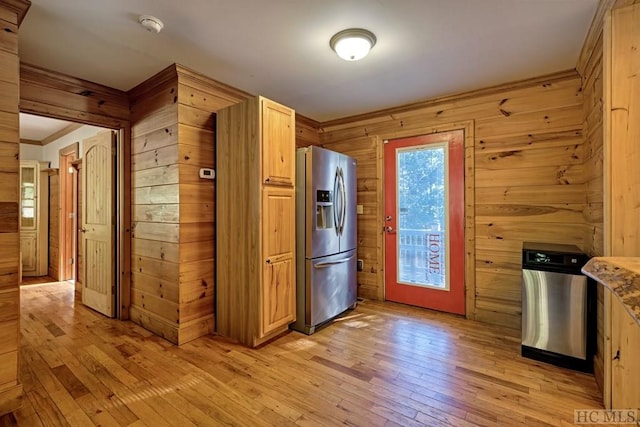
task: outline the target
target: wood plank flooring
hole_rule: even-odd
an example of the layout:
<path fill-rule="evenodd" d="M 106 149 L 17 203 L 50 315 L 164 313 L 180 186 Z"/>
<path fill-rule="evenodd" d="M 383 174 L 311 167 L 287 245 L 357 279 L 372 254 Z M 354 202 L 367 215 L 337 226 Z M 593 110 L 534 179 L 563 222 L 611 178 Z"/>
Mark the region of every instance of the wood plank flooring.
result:
<path fill-rule="evenodd" d="M 214 336 L 203 337 L 178 348 L 130 322 L 113 321 L 85 307 L 74 298 L 73 285 L 63 282 L 44 285 L 22 287 L 22 313 L 21 372 L 25 393 L 23 408 L 0 419 L 0 425 L 37 426 L 206 426 L 227 425 L 250 426 L 565 426 L 572 425 L 574 408 L 602 408 L 594 377 L 520 358 L 518 337 L 508 330 L 447 315 L 390 303 L 364 302 L 341 320 L 309 337 L 294 331 L 254 351 Z"/>

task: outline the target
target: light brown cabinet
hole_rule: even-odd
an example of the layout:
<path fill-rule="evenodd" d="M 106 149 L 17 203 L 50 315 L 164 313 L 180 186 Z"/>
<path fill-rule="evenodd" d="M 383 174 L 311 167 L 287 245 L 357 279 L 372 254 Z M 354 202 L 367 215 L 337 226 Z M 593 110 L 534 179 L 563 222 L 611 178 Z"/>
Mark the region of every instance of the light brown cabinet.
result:
<path fill-rule="evenodd" d="M 263 193 L 263 214 L 262 221 L 263 229 L 266 233 L 263 240 L 264 266 L 263 283 L 261 287 L 261 335 L 265 336 L 284 327 L 295 320 L 295 275 L 293 257 L 295 250 L 295 242 L 294 231 L 291 224 L 295 224 L 295 195 L 293 189 L 282 189 L 264 188 Z"/>
<path fill-rule="evenodd" d="M 604 239 L 605 256 L 624 258 L 628 257 L 635 258 L 640 254 L 640 176 L 637 172 L 637 166 L 640 161 L 640 151 L 637 146 L 640 133 L 640 121 L 637 116 L 640 103 L 640 52 L 637 48 L 640 44 L 640 2 L 619 8 L 615 7 L 605 18 L 603 34 L 603 146 L 604 160 L 603 165 Z M 640 408 L 640 327 L 617 299 L 605 290 L 604 311 L 603 315 L 605 336 L 603 368 L 604 378 L 603 394 L 605 407 L 619 409 Z"/>
<path fill-rule="evenodd" d="M 256 97 L 217 112 L 216 187 L 216 331 L 221 335 L 232 338 L 250 346 L 256 346 L 287 330 L 289 324 L 295 320 L 295 118 L 293 110 L 262 97 Z"/>
<path fill-rule="evenodd" d="M 612 352 L 611 375 L 611 407 L 615 409 L 640 409 L 640 327 L 617 298 L 612 296 L 611 301 L 611 346 Z"/>
<path fill-rule="evenodd" d="M 28 161 L 20 161 L 20 210 L 19 214 L 20 222 L 20 248 L 22 256 L 22 276 L 42 276 L 48 274 L 48 174 L 44 171 L 48 166 L 48 162 Z"/>
<path fill-rule="evenodd" d="M 291 150 L 291 139 L 294 139 L 293 143 L 295 148 L 294 120 L 294 115 L 293 110 L 261 97 L 261 108 L 262 118 L 261 122 L 262 134 L 262 145 L 266 148 L 262 157 L 263 173 L 263 183 L 270 185 L 280 185 L 293 187 L 295 180 L 295 150 Z"/>

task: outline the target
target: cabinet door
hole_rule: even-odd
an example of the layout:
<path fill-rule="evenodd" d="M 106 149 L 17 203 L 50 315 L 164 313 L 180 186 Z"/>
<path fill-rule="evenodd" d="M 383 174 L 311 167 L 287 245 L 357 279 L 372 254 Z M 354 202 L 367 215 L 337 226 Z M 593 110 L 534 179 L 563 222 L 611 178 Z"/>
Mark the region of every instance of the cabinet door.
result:
<path fill-rule="evenodd" d="M 288 186 L 293 187 L 295 179 L 295 116 L 294 111 L 288 108 L 267 99 L 261 98 L 262 120 L 262 157 L 263 183 L 270 185 Z"/>
<path fill-rule="evenodd" d="M 295 321 L 295 309 L 293 305 L 295 301 L 295 287 L 293 269 L 293 258 L 276 257 L 269 260 L 265 267 L 263 280 L 262 313 L 261 338 L 269 334 L 278 330 L 286 330 L 288 324 Z"/>
<path fill-rule="evenodd" d="M 261 338 L 279 329 L 285 330 L 288 324 L 295 321 L 295 276 L 294 272 L 295 226 L 295 194 L 293 189 L 279 189 L 275 187 L 268 187 L 263 190 L 262 236 L 263 246 L 263 279 L 260 291 L 261 320 L 260 333 Z"/>
<path fill-rule="evenodd" d="M 638 362 L 640 358 L 640 327 L 614 295 L 612 296 L 611 307 L 612 354 L 613 360 L 611 366 L 611 389 L 612 408 L 617 409 L 631 408 L 636 409 L 640 408 L 640 366 Z"/>
<path fill-rule="evenodd" d="M 36 236 L 35 232 L 26 232 L 22 231 L 20 235 L 20 239 L 22 258 L 22 271 L 24 275 L 34 275 L 29 273 L 35 272 L 36 268 L 36 263 L 37 259 L 36 254 L 37 244 Z"/>

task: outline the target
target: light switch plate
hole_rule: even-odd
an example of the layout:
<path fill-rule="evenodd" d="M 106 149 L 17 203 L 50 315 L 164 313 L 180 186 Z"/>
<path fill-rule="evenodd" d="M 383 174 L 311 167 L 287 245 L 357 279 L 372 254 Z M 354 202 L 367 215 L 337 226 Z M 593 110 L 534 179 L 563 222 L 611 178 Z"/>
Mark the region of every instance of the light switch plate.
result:
<path fill-rule="evenodd" d="M 364 210 L 363 205 L 359 204 L 357 206 L 357 214 L 363 214 L 364 212 Z"/>

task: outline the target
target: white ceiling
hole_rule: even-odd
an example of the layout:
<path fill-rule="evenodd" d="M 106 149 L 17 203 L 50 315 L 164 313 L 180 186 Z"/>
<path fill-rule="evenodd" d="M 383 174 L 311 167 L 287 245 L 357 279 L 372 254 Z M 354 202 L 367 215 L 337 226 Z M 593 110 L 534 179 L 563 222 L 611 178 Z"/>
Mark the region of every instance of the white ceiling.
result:
<path fill-rule="evenodd" d="M 301 114 L 319 121 L 328 120 L 574 68 L 599 0 L 182 0 L 32 0 L 32 5 L 20 29 L 20 60 L 127 91 L 172 63 L 176 62 L 250 93 L 264 95 L 294 108 Z M 329 40 L 334 33 L 349 27 L 367 28 L 376 34 L 378 42 L 368 57 L 358 63 L 340 60 L 329 47 Z M 148 33 L 136 22 L 140 14 L 156 15 L 166 26 L 160 34 Z"/>
<path fill-rule="evenodd" d="M 20 138 L 35 141 L 41 141 L 51 135 L 61 130 L 69 125 L 69 122 L 45 117 L 36 116 L 28 114 L 20 113 L 19 122 L 20 120 Z"/>

